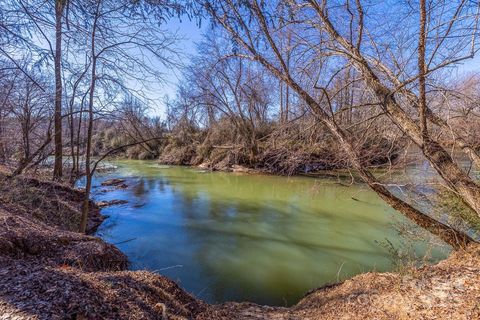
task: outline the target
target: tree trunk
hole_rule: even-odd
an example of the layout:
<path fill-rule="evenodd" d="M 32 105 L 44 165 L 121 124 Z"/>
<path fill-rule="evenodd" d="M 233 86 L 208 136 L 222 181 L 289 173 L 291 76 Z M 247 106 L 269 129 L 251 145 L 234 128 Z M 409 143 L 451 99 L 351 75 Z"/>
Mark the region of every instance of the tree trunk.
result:
<path fill-rule="evenodd" d="M 367 84 L 381 103 L 381 107 L 394 123 L 420 148 L 427 159 L 437 172 L 447 183 L 452 189 L 456 191 L 460 198 L 480 216 L 480 188 L 453 160 L 448 152 L 437 142 L 428 136 L 424 137 L 425 133 L 395 100 L 394 93 L 388 88 L 382 84 L 380 80 L 371 68 L 368 62 L 357 47 L 354 46 L 337 32 L 333 25 L 321 7 L 316 2 L 310 1 L 331 37 L 349 53 L 346 56 L 362 75 Z"/>
<path fill-rule="evenodd" d="M 412 141 L 419 146 L 425 156 L 429 161 L 432 166 L 437 172 L 447 183 L 462 199 L 466 204 L 470 207 L 480 216 L 480 188 L 454 161 L 450 155 L 438 142 L 434 140 L 428 135 L 424 137 L 422 131 L 397 103 L 391 94 L 382 88 L 382 91 L 375 90 L 380 101 L 384 101 L 382 107 L 398 127 L 409 136 Z"/>
<path fill-rule="evenodd" d="M 91 83 L 90 88 L 89 99 L 88 118 L 87 141 L 85 159 L 85 170 L 86 182 L 84 199 L 82 207 L 82 214 L 80 226 L 80 232 L 84 233 L 86 232 L 89 210 L 90 195 L 93 172 L 91 172 L 91 148 L 92 144 L 93 124 L 93 103 L 96 80 L 96 58 L 94 55 L 92 65 Z M 94 52 L 94 45 L 91 51 Z"/>
<path fill-rule="evenodd" d="M 283 81 L 280 80 L 279 82 L 280 92 L 280 98 L 279 115 L 279 122 L 282 123 L 284 122 L 284 92 L 283 94 L 284 90 L 283 89 L 284 85 Z"/>
<path fill-rule="evenodd" d="M 83 111 L 84 111 L 83 105 L 84 107 L 84 99 L 82 99 L 82 101 L 80 105 L 80 110 L 77 128 L 76 139 L 76 154 L 74 158 L 74 160 L 76 163 L 75 168 L 76 166 L 75 176 L 78 177 L 80 176 L 80 152 L 81 134 L 82 124 L 84 115 Z"/>
<path fill-rule="evenodd" d="M 80 225 L 80 232 L 86 233 L 89 211 L 91 185 L 93 174 L 91 167 L 91 149 L 92 145 L 93 123 L 93 115 L 94 98 L 96 82 L 96 68 L 97 58 L 95 45 L 96 37 L 96 31 L 100 6 L 100 0 L 97 3 L 96 13 L 92 27 L 91 40 L 91 54 L 92 58 L 90 91 L 89 92 L 88 119 L 87 139 L 86 154 L 85 167 L 86 183 L 84 199 L 82 207 L 82 215 Z"/>
<path fill-rule="evenodd" d="M 448 186 L 455 190 L 462 200 L 480 216 L 480 188 L 454 161 L 450 155 L 438 142 L 434 140 L 428 135 L 426 135 L 401 107 L 396 101 L 389 89 L 383 86 L 376 77 L 366 63 L 360 60 L 358 67 L 364 76 L 367 82 L 381 103 L 382 108 L 397 126 L 400 129 L 420 148 L 427 159 L 440 176 L 447 182 Z"/>
<path fill-rule="evenodd" d="M 6 159 L 6 151 L 4 145 L 4 140 L 3 142 L 4 137 L 3 122 L 3 118 L 2 111 L 0 108 L 0 163 L 3 163 Z"/>
<path fill-rule="evenodd" d="M 71 164 L 70 177 L 70 183 L 73 185 L 76 178 L 75 174 L 76 170 L 75 154 L 74 141 L 74 120 L 73 107 L 71 104 L 70 109 L 69 123 L 70 139 L 70 160 Z"/>
<path fill-rule="evenodd" d="M 346 153 L 350 162 L 354 168 L 368 185 L 374 191 L 388 204 L 418 225 L 435 235 L 456 249 L 460 248 L 473 241 L 468 235 L 457 231 L 442 223 L 424 214 L 407 203 L 394 195 L 384 186 L 363 166 L 359 160 L 361 157 L 356 151 L 344 132 L 339 128 L 335 122 L 331 120 L 318 103 L 292 79 L 288 76 L 284 77 L 285 81 L 299 94 L 319 119 L 326 125 L 329 130 L 336 138 L 342 148 Z M 443 161 L 445 164 L 449 161 Z M 453 171 L 453 168 L 448 169 Z"/>
<path fill-rule="evenodd" d="M 51 136 L 50 132 L 51 124 L 49 124 L 49 126 L 46 139 L 42 145 L 32 154 L 31 153 L 28 157 L 24 157 L 20 162 L 18 166 L 14 171 L 12 174 L 13 176 L 21 174 L 31 163 L 35 157 L 36 157 L 50 144 L 51 140 Z"/>
<path fill-rule="evenodd" d="M 444 224 L 426 215 L 394 195 L 384 186 L 363 166 L 359 160 L 361 157 L 355 150 L 352 144 L 342 130 L 332 121 L 326 116 L 318 103 L 304 92 L 299 92 L 301 96 L 304 95 L 309 106 L 322 121 L 337 139 L 341 147 L 345 151 L 352 166 L 358 172 L 362 178 L 369 186 L 375 192 L 394 209 L 400 212 L 419 226 L 427 230 L 441 239 L 456 249 L 462 248 L 468 243 L 473 241 L 468 235 L 456 231 Z"/>
<path fill-rule="evenodd" d="M 417 210 L 404 201 L 398 198 L 391 193 L 381 184 L 361 165 L 360 156 L 355 150 L 352 144 L 342 130 L 324 110 L 318 102 L 293 79 L 286 64 L 271 35 L 264 16 L 257 1 L 254 1 L 252 8 L 257 16 L 260 27 L 279 62 L 280 66 L 275 66 L 256 49 L 253 44 L 242 38 L 229 23 L 215 15 L 215 19 L 229 32 L 253 55 L 256 60 L 279 79 L 283 80 L 289 86 L 304 100 L 320 121 L 326 125 L 329 130 L 336 138 L 346 153 L 352 165 L 360 174 L 364 180 L 377 194 L 394 208 L 419 225 L 436 235 L 455 248 L 459 248 L 465 243 L 472 241 L 467 235 L 456 231 Z M 364 60 L 362 56 L 357 54 L 358 50 L 339 35 L 329 21 L 318 2 L 308 1 L 318 13 L 324 23 L 325 27 L 332 36 L 332 38 L 346 48 L 351 55 L 345 55 L 360 71 L 371 87 L 383 90 L 375 90 L 380 101 L 384 101 L 384 108 L 388 107 L 388 113 L 395 112 L 400 112 L 396 105 L 392 106 L 393 98 L 378 81 L 374 82 L 369 74 L 365 74 L 364 64 L 356 60 Z M 461 171 L 453 162 L 447 153 L 441 148 L 424 148 L 429 156 L 431 162 L 438 162 L 448 165 L 448 169 L 453 170 L 452 175 L 461 176 Z M 418 126 L 408 117 L 405 122 L 408 126 L 410 133 L 414 132 L 413 138 L 421 144 Z M 466 193 L 475 193 L 475 187 L 468 190 L 461 189 Z M 433 155 L 443 155 L 437 160 Z M 457 179 L 451 182 L 458 183 Z M 384 96 L 378 96 L 383 92 Z M 441 151 L 446 153 L 447 158 Z M 397 118 L 390 115 L 393 119 Z"/>
<path fill-rule="evenodd" d="M 63 153 L 62 136 L 62 86 L 61 71 L 62 49 L 62 25 L 63 13 L 65 5 L 65 0 L 55 0 L 55 35 L 56 33 L 55 42 L 55 55 L 54 59 L 55 71 L 55 102 L 54 125 L 55 158 L 54 164 L 53 179 L 59 179 L 62 177 L 63 161 L 62 157 Z"/>
<path fill-rule="evenodd" d="M 383 185 L 377 181 L 375 177 L 367 170 L 363 166 L 359 160 L 360 158 L 353 147 L 351 142 L 348 141 L 344 133 L 336 126 L 330 122 L 326 123 L 330 130 L 337 138 L 341 146 L 347 154 L 350 161 L 355 170 L 359 173 L 362 178 L 369 186 L 373 190 L 386 202 L 393 208 L 403 214 L 419 226 L 427 230 L 441 239 L 456 249 L 465 247 L 468 243 L 473 241 L 469 236 L 463 233 L 459 233 L 448 226 L 424 214 L 407 203 L 394 195 Z"/>
<path fill-rule="evenodd" d="M 476 150 L 471 146 L 461 137 L 457 134 L 451 130 L 448 124 L 445 120 L 434 114 L 431 110 L 427 108 L 426 113 L 427 111 L 427 118 L 433 123 L 439 126 L 443 130 L 453 135 L 454 142 L 470 159 L 475 165 L 480 170 L 480 157 Z M 440 141 L 444 145 L 449 141 Z"/>
<path fill-rule="evenodd" d="M 464 152 L 476 166 L 476 167 L 480 169 L 480 157 L 477 151 L 462 138 L 462 137 L 452 130 L 447 121 L 442 118 L 436 114 L 425 104 L 425 109 L 426 117 L 431 123 L 436 125 L 441 128 L 445 132 L 451 134 L 453 139 L 454 144 Z M 398 91 L 400 94 L 404 94 L 409 100 L 415 109 L 420 109 L 420 102 L 416 94 L 409 90 L 405 88 Z M 395 76 L 387 67 L 379 63 L 378 62 L 378 66 L 386 73 L 389 78 L 396 86 L 401 87 L 402 83 Z M 439 138 L 439 143 L 445 148 L 447 148 L 449 143 L 450 143 L 449 139 L 443 139 Z"/>

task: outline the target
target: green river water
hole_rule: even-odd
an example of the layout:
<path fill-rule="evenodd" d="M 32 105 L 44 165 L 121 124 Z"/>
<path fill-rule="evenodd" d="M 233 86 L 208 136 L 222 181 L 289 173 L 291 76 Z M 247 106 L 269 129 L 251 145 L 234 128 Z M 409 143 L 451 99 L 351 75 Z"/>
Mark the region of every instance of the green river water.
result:
<path fill-rule="evenodd" d="M 102 213 L 110 216 L 98 230 L 98 234 L 108 242 L 116 244 L 130 259 L 132 269 L 145 269 L 157 272 L 174 280 L 181 286 L 201 299 L 213 303 L 228 301 L 248 301 L 272 305 L 290 305 L 296 302 L 310 289 L 343 280 L 362 272 L 393 270 L 392 256 L 383 244 L 387 239 L 396 247 L 400 247 L 406 240 L 398 234 L 396 226 L 406 221 L 366 187 L 361 185 L 343 186 L 330 179 L 316 179 L 304 177 L 285 177 L 215 172 L 207 172 L 194 168 L 161 166 L 152 161 L 116 161 L 117 171 L 95 175 L 93 194 L 95 200 L 125 199 L 127 204 L 104 209 Z M 100 182 L 111 178 L 125 178 L 128 189 L 116 189 L 100 186 Z M 437 260 L 445 257 L 449 248 L 433 249 L 432 259 Z M 414 247 L 418 255 L 424 255 L 428 246 L 418 242 Z"/>

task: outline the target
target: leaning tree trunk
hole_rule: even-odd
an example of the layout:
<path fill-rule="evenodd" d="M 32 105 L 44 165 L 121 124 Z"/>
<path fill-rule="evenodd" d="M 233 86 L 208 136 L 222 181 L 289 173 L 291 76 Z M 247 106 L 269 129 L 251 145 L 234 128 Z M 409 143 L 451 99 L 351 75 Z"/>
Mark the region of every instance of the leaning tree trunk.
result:
<path fill-rule="evenodd" d="M 447 182 L 448 186 L 455 190 L 462 200 L 480 216 L 480 186 L 475 183 L 468 174 L 459 167 L 454 161 L 449 153 L 436 141 L 429 136 L 423 137 L 420 129 L 417 125 L 405 112 L 397 103 L 391 93 L 383 88 L 380 90 L 375 90 L 378 98 L 384 102 L 382 106 L 388 115 L 401 130 L 406 133 L 409 137 L 421 150 L 432 166 L 443 179 Z M 375 83 L 374 87 L 379 84 Z"/>
<path fill-rule="evenodd" d="M 283 76 L 286 82 L 307 104 L 318 118 L 323 122 L 339 143 L 341 147 L 346 153 L 348 159 L 353 167 L 368 185 L 374 191 L 386 202 L 393 208 L 401 213 L 419 226 L 427 230 L 441 239 L 456 249 L 462 248 L 467 244 L 474 241 L 466 234 L 455 230 L 448 226 L 426 215 L 409 204 L 394 195 L 383 185 L 361 164 L 360 157 L 353 145 L 341 128 L 331 119 L 327 115 L 316 100 L 305 91 L 289 76 Z M 279 75 L 274 69 L 266 65 L 273 73 Z"/>
<path fill-rule="evenodd" d="M 447 122 L 443 119 L 436 115 L 429 109 L 427 109 L 427 117 L 430 121 L 438 126 L 443 130 L 452 134 L 455 145 L 461 149 L 470 159 L 475 165 L 480 170 L 480 157 L 477 151 L 467 142 L 459 135 L 451 130 Z M 442 144 L 445 145 L 445 143 Z M 449 141 L 444 141 L 447 142 Z"/>
<path fill-rule="evenodd" d="M 355 170 L 359 173 L 362 178 L 369 186 L 375 192 L 387 203 L 393 208 L 401 213 L 419 226 L 427 230 L 441 239 L 456 249 L 462 248 L 474 240 L 464 233 L 455 230 L 439 221 L 435 220 L 394 195 L 369 172 L 363 165 L 359 159 L 361 158 L 353 146 L 353 144 L 348 138 L 341 128 L 333 121 L 326 117 L 320 106 L 314 99 L 303 92 L 306 102 L 314 112 L 336 138 L 342 148 L 346 153 L 348 159 Z"/>
<path fill-rule="evenodd" d="M 466 172 L 461 169 L 454 161 L 449 153 L 445 150 L 441 144 L 425 134 L 415 122 L 401 107 L 397 102 L 391 91 L 381 84 L 379 80 L 362 57 L 358 53 L 354 62 L 363 75 L 369 86 L 375 94 L 379 101 L 382 101 L 381 106 L 389 117 L 421 150 L 424 155 L 432 166 L 448 185 L 451 188 L 455 191 L 462 200 L 480 216 L 480 186 L 473 181 Z"/>
<path fill-rule="evenodd" d="M 310 1 L 332 39 L 345 49 L 344 50 L 348 53 L 344 55 L 362 75 L 367 84 L 381 103 L 381 107 L 389 117 L 421 150 L 430 163 L 437 172 L 458 195 L 462 200 L 480 216 L 480 186 L 475 183 L 453 160 L 449 153 L 436 141 L 429 136 L 426 136 L 422 130 L 417 124 L 402 108 L 397 102 L 392 91 L 384 85 L 373 71 L 364 55 L 360 51 L 359 46 L 355 46 L 342 36 L 334 27 L 330 19 L 319 5 L 315 2 Z"/>
<path fill-rule="evenodd" d="M 329 122 L 325 124 L 329 127 L 331 132 L 335 135 L 341 146 L 346 153 L 351 164 L 373 191 L 374 191 L 387 203 L 396 210 L 402 213 L 408 218 L 414 222 L 419 226 L 427 230 L 441 239 L 456 249 L 463 248 L 469 243 L 475 241 L 467 235 L 454 230 L 450 227 L 426 215 L 394 195 L 382 184 L 363 166 L 359 160 L 360 158 L 353 146 L 341 129 Z"/>
<path fill-rule="evenodd" d="M 476 149 L 471 145 L 460 135 L 452 130 L 447 121 L 432 111 L 427 105 L 425 108 L 426 118 L 445 132 L 451 134 L 454 144 L 467 155 L 474 164 L 480 169 L 480 156 Z M 398 93 L 406 96 L 414 108 L 415 109 L 419 109 L 420 105 L 417 95 L 409 89 L 404 88 L 398 91 Z M 397 87 L 402 87 L 401 81 L 385 66 L 377 61 L 378 67 L 382 70 Z M 451 139 L 444 139 L 439 136 L 438 141 L 445 149 L 451 143 Z"/>

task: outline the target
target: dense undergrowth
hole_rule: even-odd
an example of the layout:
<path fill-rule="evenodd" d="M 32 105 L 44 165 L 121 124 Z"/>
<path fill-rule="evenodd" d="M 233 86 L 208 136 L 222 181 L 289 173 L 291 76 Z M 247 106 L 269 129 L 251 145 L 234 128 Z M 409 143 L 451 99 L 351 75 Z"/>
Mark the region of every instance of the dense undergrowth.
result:
<path fill-rule="evenodd" d="M 223 119 L 211 127 L 204 129 L 188 125 L 178 126 L 166 134 L 158 152 L 160 163 L 176 165 L 200 165 L 215 170 L 228 170 L 234 165 L 239 165 L 275 174 L 288 175 L 325 170 L 343 169 L 351 167 L 343 151 L 333 138 L 321 128 L 316 127 L 315 122 L 300 121 L 281 127 L 277 123 L 266 124 L 254 129 L 240 129 L 227 119 Z M 404 147 L 402 141 L 375 134 L 358 140 L 357 145 L 361 155 L 363 164 L 369 167 L 379 167 L 389 165 L 395 162 Z"/>

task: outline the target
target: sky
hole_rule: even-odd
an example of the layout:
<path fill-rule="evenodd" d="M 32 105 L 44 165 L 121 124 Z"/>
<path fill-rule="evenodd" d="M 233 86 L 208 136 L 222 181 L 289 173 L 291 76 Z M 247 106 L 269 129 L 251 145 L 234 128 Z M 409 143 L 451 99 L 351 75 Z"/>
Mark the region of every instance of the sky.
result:
<path fill-rule="evenodd" d="M 182 40 L 178 44 L 178 48 L 183 55 L 182 62 L 186 65 L 189 63 L 190 57 L 196 53 L 196 43 L 200 42 L 203 34 L 208 30 L 208 24 L 204 21 L 201 28 L 194 22 L 185 17 L 180 19 L 175 17 L 168 21 L 163 27 L 169 31 L 176 32 Z M 179 82 L 182 72 L 181 70 L 177 69 L 166 68 L 162 66 L 158 66 L 160 70 L 165 76 L 166 83 L 159 83 L 155 85 L 150 85 L 150 89 L 144 91 L 151 99 L 149 115 L 154 116 L 159 116 L 164 118 L 166 114 L 166 108 L 163 101 L 166 95 L 173 99 L 175 96 L 177 85 Z M 473 59 L 469 59 L 464 62 L 453 71 L 452 75 L 458 77 L 473 72 L 480 73 L 480 53 L 477 53 Z"/>
<path fill-rule="evenodd" d="M 183 54 L 182 62 L 185 66 L 189 64 L 190 57 L 196 53 L 196 43 L 201 41 L 203 33 L 208 32 L 208 21 L 203 21 L 202 27 L 199 27 L 196 22 L 190 20 L 184 16 L 179 18 L 175 17 L 170 19 L 161 27 L 172 32 L 176 32 L 181 39 L 177 44 L 177 49 Z M 164 104 L 164 98 L 168 95 L 171 99 L 175 98 L 176 89 L 182 74 L 182 70 L 173 68 L 167 68 L 158 64 L 158 70 L 164 74 L 165 82 L 159 83 L 151 83 L 148 87 L 144 89 L 144 93 L 150 98 L 150 107 L 149 116 L 156 116 L 165 117 L 166 108 Z M 466 61 L 457 68 L 452 71 L 451 76 L 458 77 L 463 74 L 473 72 L 480 73 L 480 52 L 478 52 L 475 58 Z M 41 39 L 35 39 L 41 46 L 45 46 Z"/>
<path fill-rule="evenodd" d="M 153 67 L 163 75 L 165 82 L 153 83 L 143 84 L 139 84 L 134 80 L 124 79 L 127 83 L 129 87 L 142 90 L 145 96 L 149 97 L 149 116 L 158 116 L 165 119 L 166 113 L 166 108 L 164 104 L 164 99 L 167 94 L 172 99 L 175 97 L 177 85 L 182 75 L 182 70 L 179 68 L 167 68 L 159 63 Z M 196 22 L 191 20 L 185 16 L 180 17 L 173 17 L 161 25 L 160 28 L 177 34 L 177 37 L 181 40 L 176 43 L 176 50 L 181 53 L 182 58 L 180 62 L 184 65 L 188 65 L 190 59 L 196 52 L 196 43 L 200 42 L 203 34 L 207 28 L 208 23 L 204 20 L 200 28 Z M 44 37 L 39 33 L 34 33 L 32 39 L 34 44 L 43 49 L 48 49 L 48 44 Z M 47 36 L 52 40 L 55 34 L 46 31 Z"/>
<path fill-rule="evenodd" d="M 473 59 L 469 59 L 464 62 L 463 64 L 458 67 L 458 73 L 460 74 L 474 72 L 479 73 L 480 71 L 480 52 L 478 53 L 477 53 Z"/>
<path fill-rule="evenodd" d="M 205 26 L 200 27 L 193 21 L 191 21 L 187 18 L 180 18 L 174 17 L 162 27 L 172 32 L 176 32 L 181 39 L 177 45 L 177 46 L 183 57 L 182 60 L 183 64 L 188 64 L 190 57 L 196 53 L 196 44 L 201 40 L 203 32 L 205 31 Z M 165 116 L 166 108 L 163 102 L 165 96 L 167 95 L 171 98 L 175 97 L 176 88 L 181 76 L 182 71 L 178 69 L 166 68 L 162 66 L 159 66 L 159 71 L 163 73 L 166 81 L 166 83 L 159 83 L 156 85 L 150 85 L 148 90 L 144 90 L 152 101 L 150 105 L 150 115 L 163 117 Z"/>

